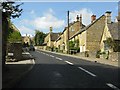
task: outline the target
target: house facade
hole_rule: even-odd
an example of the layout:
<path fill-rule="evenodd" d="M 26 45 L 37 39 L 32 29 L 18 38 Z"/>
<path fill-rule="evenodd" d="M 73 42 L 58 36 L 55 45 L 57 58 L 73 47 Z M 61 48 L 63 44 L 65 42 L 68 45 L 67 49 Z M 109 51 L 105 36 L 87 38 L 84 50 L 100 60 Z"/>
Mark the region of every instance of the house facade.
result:
<path fill-rule="evenodd" d="M 79 42 L 80 52 L 83 52 L 87 51 L 91 52 L 95 52 L 99 50 L 100 50 L 100 43 L 103 32 L 105 25 L 105 15 L 103 15 L 97 19 L 96 20 L 96 15 L 92 15 L 91 18 L 91 23 L 87 26 L 83 28 L 82 28 L 75 34 L 70 38 L 70 40 L 74 40 L 73 41 L 77 39 L 79 39 Z"/>
<path fill-rule="evenodd" d="M 106 51 L 113 52 L 120 52 L 119 48 L 120 50 L 120 42 L 119 35 L 118 26 L 118 22 L 112 22 L 111 19 L 111 12 L 108 13 L 110 14 L 108 14 L 105 22 L 105 26 L 104 31 L 102 36 L 101 45 L 100 43 L 101 49 L 102 52 L 108 50 Z"/>
<path fill-rule="evenodd" d="M 27 46 L 31 45 L 31 40 L 30 36 L 26 34 L 26 36 L 22 36 L 22 42 L 23 46 Z"/>
<path fill-rule="evenodd" d="M 47 49 L 49 49 L 49 50 L 54 48 L 54 41 L 59 37 L 60 33 L 53 33 L 52 31 L 52 27 L 50 27 L 50 31 L 46 37 L 45 36 L 44 43 L 45 46 L 44 47 L 45 51 Z"/>
<path fill-rule="evenodd" d="M 82 15 L 80 15 L 80 18 L 77 14 L 76 21 L 73 22 L 69 24 L 69 37 L 68 34 L 68 27 L 65 27 L 61 35 L 56 41 L 58 43 L 59 43 L 59 48 L 60 46 L 62 51 L 63 50 L 64 53 L 67 53 L 68 51 L 68 43 L 71 37 L 76 33 L 82 28 L 86 26 L 82 24 Z M 58 45 L 58 44 L 57 44 L 57 45 Z"/>
<path fill-rule="evenodd" d="M 80 16 L 79 18 L 77 14 L 76 21 L 73 22 L 69 24 L 69 38 L 68 35 L 68 27 L 65 27 L 63 31 L 56 39 L 52 45 L 50 45 L 48 46 L 53 46 L 57 48 L 63 52 L 67 53 L 68 51 L 68 47 L 69 49 L 68 45 L 70 45 L 67 43 L 71 41 L 76 42 L 76 40 L 78 44 L 77 45 L 79 45 L 79 50 L 80 48 L 79 52 L 81 53 L 84 52 L 85 54 L 86 50 L 89 54 L 89 56 L 91 56 L 96 57 L 96 53 L 101 50 L 102 51 L 104 51 L 106 48 L 105 40 L 106 42 L 107 38 L 111 38 L 116 42 L 118 47 L 116 48 L 119 48 L 119 41 L 118 36 L 119 38 L 118 31 L 116 28 L 118 28 L 118 23 L 116 22 L 111 22 L 111 12 L 107 11 L 108 12 L 104 12 L 106 13 L 102 15 L 98 18 L 96 18 L 96 15 L 92 15 L 91 18 L 91 23 L 87 26 L 86 26 L 82 24 L 82 16 Z M 49 36 L 47 40 L 47 36 L 46 39 L 46 41 L 49 40 L 51 41 L 49 37 L 51 36 Z M 76 45 L 76 43 L 74 44 Z"/>

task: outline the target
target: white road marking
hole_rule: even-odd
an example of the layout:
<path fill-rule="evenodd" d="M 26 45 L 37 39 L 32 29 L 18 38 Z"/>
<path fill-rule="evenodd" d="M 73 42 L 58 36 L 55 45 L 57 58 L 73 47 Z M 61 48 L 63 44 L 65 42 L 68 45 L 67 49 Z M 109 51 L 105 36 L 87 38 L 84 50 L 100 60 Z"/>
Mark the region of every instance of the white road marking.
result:
<path fill-rule="evenodd" d="M 67 63 L 71 65 L 72 65 L 74 64 L 68 61 L 64 61 Z"/>
<path fill-rule="evenodd" d="M 119 88 L 110 83 L 106 83 L 107 85 L 108 86 L 114 89 L 115 90 L 120 90 Z"/>
<path fill-rule="evenodd" d="M 43 54 L 45 54 L 44 52 Z"/>
<path fill-rule="evenodd" d="M 81 67 L 77 67 L 80 69 L 84 71 L 90 75 L 94 77 L 96 77 L 96 75 L 88 71 Z"/>
<path fill-rule="evenodd" d="M 37 52 L 39 52 L 38 50 Z"/>
<path fill-rule="evenodd" d="M 50 57 L 55 57 L 52 55 L 50 55 Z"/>
<path fill-rule="evenodd" d="M 63 60 L 61 58 L 57 57 L 56 58 L 56 59 L 61 60 Z"/>
<path fill-rule="evenodd" d="M 49 56 L 49 54 L 45 54 L 48 56 Z"/>

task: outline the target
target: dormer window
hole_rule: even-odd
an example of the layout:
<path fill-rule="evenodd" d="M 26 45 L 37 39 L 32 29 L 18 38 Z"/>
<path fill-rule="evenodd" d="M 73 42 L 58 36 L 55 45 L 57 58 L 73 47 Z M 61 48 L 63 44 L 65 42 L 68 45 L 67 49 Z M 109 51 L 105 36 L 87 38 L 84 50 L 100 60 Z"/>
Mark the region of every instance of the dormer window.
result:
<path fill-rule="evenodd" d="M 71 29 L 72 33 L 74 30 L 72 27 Z"/>

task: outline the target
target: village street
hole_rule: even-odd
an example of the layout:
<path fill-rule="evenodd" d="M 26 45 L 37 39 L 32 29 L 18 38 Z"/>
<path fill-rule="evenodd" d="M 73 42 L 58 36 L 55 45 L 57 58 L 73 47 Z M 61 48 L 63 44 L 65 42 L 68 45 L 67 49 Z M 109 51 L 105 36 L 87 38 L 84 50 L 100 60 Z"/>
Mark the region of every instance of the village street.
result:
<path fill-rule="evenodd" d="M 116 87 L 120 86 L 118 84 L 118 68 L 113 66 L 106 65 L 93 62 L 86 61 L 81 59 L 74 58 L 51 53 L 38 50 L 34 51 L 36 52 L 31 52 L 31 54 L 35 59 L 35 64 L 32 70 L 21 80 L 16 87 L 19 88 L 109 88 L 109 89 L 113 88 L 116 90 L 120 90 Z"/>

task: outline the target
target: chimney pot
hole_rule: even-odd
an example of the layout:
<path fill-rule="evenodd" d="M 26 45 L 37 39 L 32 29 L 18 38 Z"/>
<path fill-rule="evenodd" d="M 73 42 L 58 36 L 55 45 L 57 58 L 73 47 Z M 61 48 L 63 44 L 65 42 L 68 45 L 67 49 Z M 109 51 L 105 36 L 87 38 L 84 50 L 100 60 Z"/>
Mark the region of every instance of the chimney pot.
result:
<path fill-rule="evenodd" d="M 52 27 L 50 27 L 50 33 L 52 33 Z"/>
<path fill-rule="evenodd" d="M 82 14 L 80 14 L 80 26 L 82 29 Z"/>
<path fill-rule="evenodd" d="M 91 18 L 91 23 L 95 21 L 96 19 L 96 15 L 92 15 Z"/>
<path fill-rule="evenodd" d="M 78 14 L 76 18 L 77 20 L 78 21 L 79 21 L 79 17 Z"/>

